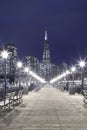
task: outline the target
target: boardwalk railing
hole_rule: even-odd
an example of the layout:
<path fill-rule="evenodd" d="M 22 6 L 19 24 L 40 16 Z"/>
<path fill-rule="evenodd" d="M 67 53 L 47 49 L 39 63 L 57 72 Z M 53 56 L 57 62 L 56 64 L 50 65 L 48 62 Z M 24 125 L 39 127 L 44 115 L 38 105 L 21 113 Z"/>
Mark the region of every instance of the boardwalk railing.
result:
<path fill-rule="evenodd" d="M 23 91 L 24 90 L 18 90 L 16 91 L 8 93 L 6 96 L 0 96 L 0 109 L 1 111 L 4 110 L 8 110 L 6 109 L 10 110 L 11 108 L 12 107 L 13 107 L 17 104 L 22 103 L 23 99 L 22 97 Z M 3 91 L 2 92 L 3 94 Z"/>
<path fill-rule="evenodd" d="M 84 103 L 87 103 L 87 89 L 84 89 L 83 92 L 84 99 L 83 100 Z"/>

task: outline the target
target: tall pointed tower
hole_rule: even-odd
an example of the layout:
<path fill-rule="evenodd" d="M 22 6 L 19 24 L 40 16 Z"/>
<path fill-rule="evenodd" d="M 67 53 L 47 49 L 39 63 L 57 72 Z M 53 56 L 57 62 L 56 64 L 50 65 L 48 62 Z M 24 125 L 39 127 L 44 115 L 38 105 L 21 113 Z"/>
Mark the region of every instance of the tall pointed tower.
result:
<path fill-rule="evenodd" d="M 50 53 L 48 41 L 47 30 L 45 32 L 45 39 L 44 43 L 43 56 L 43 61 L 42 62 L 46 64 L 49 63 L 50 63 Z"/>
<path fill-rule="evenodd" d="M 48 41 L 47 31 L 46 29 L 45 34 L 44 44 L 43 55 L 42 63 L 43 65 L 43 75 L 47 81 L 48 80 L 50 79 L 51 67 L 50 54 L 49 46 Z"/>

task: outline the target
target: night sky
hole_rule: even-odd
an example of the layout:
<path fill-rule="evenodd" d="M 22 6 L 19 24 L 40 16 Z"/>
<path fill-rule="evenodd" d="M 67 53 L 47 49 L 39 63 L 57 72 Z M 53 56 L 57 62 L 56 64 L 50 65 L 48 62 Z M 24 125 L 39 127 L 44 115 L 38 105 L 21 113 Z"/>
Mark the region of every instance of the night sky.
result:
<path fill-rule="evenodd" d="M 12 42 L 17 46 L 18 50 L 18 54 L 20 58 L 24 57 L 26 55 L 30 55 L 38 57 L 41 61 L 42 56 L 44 41 L 44 35 L 46 29 L 48 32 L 48 38 L 50 47 L 51 55 L 51 62 L 59 64 L 63 62 L 69 63 L 73 62 L 80 57 L 84 58 L 87 54 L 87 0 L 0 0 L 0 40 L 1 44 Z"/>

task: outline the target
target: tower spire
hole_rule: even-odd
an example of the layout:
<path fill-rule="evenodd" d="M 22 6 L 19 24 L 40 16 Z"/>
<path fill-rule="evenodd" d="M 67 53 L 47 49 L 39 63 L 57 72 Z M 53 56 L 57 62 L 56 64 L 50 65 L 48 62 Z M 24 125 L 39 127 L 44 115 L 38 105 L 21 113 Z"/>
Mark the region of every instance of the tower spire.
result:
<path fill-rule="evenodd" d="M 47 34 L 47 30 L 45 30 L 45 38 L 44 43 L 43 56 L 42 62 L 43 68 L 43 76 L 47 79 L 45 80 L 49 80 L 51 71 L 51 67 L 50 56 L 50 52 L 49 47 Z"/>
<path fill-rule="evenodd" d="M 45 30 L 45 40 L 48 40 L 47 34 L 47 30 Z"/>

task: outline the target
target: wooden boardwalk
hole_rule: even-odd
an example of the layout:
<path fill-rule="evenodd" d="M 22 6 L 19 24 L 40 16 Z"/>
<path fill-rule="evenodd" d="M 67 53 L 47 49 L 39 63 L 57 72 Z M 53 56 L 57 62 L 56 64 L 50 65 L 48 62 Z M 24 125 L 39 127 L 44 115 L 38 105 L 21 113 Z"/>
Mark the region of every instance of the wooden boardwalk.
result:
<path fill-rule="evenodd" d="M 69 95 L 68 93 L 59 91 L 58 89 L 50 87 L 45 87 L 40 90 L 36 92 L 31 92 L 27 95 L 23 97 L 24 99 L 24 103 L 19 106 L 15 108 L 12 112 L 7 114 L 6 116 L 2 116 L 0 119 L 0 130 L 87 130 L 87 107 L 83 102 L 83 97 L 80 95 Z"/>

